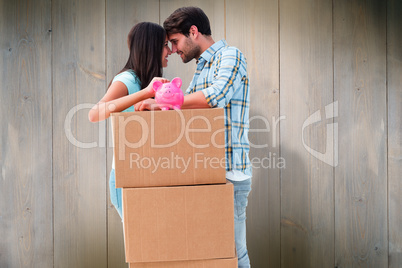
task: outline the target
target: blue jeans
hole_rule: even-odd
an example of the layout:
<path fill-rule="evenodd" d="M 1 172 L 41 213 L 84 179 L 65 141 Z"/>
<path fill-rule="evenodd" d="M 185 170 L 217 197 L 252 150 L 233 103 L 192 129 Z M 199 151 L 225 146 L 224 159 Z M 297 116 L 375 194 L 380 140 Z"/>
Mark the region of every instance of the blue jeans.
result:
<path fill-rule="evenodd" d="M 251 190 L 251 178 L 243 181 L 231 181 L 234 186 L 234 217 L 235 237 L 235 241 L 238 259 L 238 268 L 250 268 L 250 263 L 247 249 L 246 238 L 246 209 L 248 202 L 248 196 Z"/>
<path fill-rule="evenodd" d="M 121 219 L 123 218 L 122 209 L 122 189 L 120 188 L 116 188 L 115 185 L 115 171 L 113 168 L 110 173 L 109 183 L 109 187 L 111 202 L 113 204 L 117 211 Z"/>

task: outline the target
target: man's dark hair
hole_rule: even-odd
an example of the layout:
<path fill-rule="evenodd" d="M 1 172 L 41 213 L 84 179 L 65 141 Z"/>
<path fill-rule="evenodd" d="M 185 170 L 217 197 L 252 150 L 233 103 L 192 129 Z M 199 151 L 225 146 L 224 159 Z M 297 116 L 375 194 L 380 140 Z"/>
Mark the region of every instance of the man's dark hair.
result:
<path fill-rule="evenodd" d="M 165 20 L 163 24 L 165 31 L 169 34 L 180 33 L 188 37 L 191 26 L 194 25 L 198 28 L 198 31 L 204 35 L 211 35 L 210 23 L 208 18 L 204 12 L 200 8 L 196 7 L 183 7 L 176 10 Z"/>

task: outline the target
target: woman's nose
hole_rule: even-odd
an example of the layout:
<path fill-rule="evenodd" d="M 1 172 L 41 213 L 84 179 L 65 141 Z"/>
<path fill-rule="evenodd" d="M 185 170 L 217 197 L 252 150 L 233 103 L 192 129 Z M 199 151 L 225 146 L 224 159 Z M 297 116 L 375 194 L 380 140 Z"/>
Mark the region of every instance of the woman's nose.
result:
<path fill-rule="evenodd" d="M 171 53 L 173 53 L 177 52 L 177 49 L 176 45 L 172 45 Z"/>

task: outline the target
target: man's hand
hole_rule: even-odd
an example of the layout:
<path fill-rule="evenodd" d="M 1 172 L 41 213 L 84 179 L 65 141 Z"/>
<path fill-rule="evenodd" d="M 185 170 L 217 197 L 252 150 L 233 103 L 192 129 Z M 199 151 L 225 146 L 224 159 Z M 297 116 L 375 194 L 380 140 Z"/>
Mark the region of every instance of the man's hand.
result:
<path fill-rule="evenodd" d="M 134 105 L 135 112 L 136 111 L 153 110 L 161 110 L 160 106 L 156 102 L 154 99 L 147 99 L 139 102 Z"/>
<path fill-rule="evenodd" d="M 196 109 L 207 108 L 211 108 L 211 107 L 207 101 L 202 91 L 197 91 L 199 92 L 192 93 L 185 96 L 184 97 L 184 102 L 181 108 L 182 109 Z"/>

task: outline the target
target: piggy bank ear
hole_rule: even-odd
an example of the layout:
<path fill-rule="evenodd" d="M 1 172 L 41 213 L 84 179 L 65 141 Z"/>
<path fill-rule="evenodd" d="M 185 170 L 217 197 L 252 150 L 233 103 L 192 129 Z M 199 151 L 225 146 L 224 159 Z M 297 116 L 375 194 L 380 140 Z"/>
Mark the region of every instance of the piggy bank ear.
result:
<path fill-rule="evenodd" d="M 175 85 L 176 87 L 180 88 L 182 84 L 182 82 L 181 78 L 177 77 L 173 79 L 171 83 Z"/>
<path fill-rule="evenodd" d="M 161 88 L 163 84 L 161 81 L 155 81 L 153 84 L 153 88 L 155 92 Z"/>

